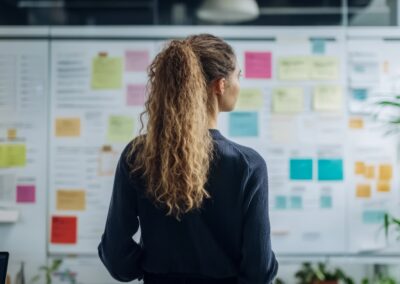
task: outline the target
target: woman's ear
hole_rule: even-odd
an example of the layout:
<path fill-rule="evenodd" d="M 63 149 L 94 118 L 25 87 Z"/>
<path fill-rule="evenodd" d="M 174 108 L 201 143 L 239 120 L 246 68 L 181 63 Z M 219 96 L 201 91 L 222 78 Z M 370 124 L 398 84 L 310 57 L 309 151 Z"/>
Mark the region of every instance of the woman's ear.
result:
<path fill-rule="evenodd" d="M 223 95 L 225 91 L 225 82 L 226 82 L 225 78 L 222 78 L 215 80 L 213 84 L 213 92 L 218 95 Z"/>

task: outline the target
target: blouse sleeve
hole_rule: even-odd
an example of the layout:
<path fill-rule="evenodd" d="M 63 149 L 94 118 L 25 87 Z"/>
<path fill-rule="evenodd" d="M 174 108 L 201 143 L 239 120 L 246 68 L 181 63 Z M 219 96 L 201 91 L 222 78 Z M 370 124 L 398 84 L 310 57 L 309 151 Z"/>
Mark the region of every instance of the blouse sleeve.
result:
<path fill-rule="evenodd" d="M 272 282 L 277 273 L 278 267 L 278 263 L 273 252 L 271 247 L 270 230 L 270 225 L 268 209 L 268 187 L 267 168 L 264 160 L 258 162 L 255 168 L 250 170 L 245 189 L 248 194 L 246 209 L 244 213 L 241 258 L 239 273 L 238 284 L 268 284 Z"/>
<path fill-rule="evenodd" d="M 129 174 L 124 152 L 118 163 L 114 180 L 113 190 L 106 223 L 105 230 L 102 236 L 101 241 L 98 247 L 98 253 L 101 260 L 113 278 L 119 281 L 126 282 L 143 278 L 143 272 L 140 266 L 140 260 L 142 253 L 142 247 L 132 239 L 133 235 L 138 231 L 139 223 L 137 209 L 137 197 L 134 186 L 129 180 Z"/>

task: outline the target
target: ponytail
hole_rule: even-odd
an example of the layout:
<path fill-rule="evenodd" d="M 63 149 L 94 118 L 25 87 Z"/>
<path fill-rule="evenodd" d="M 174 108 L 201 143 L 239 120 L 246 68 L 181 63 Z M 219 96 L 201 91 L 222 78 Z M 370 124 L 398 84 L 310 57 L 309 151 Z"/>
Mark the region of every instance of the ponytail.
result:
<path fill-rule="evenodd" d="M 210 107 L 210 101 L 207 90 L 207 81 L 199 58 L 194 51 L 189 40 L 174 40 L 160 53 L 156 57 L 149 68 L 149 95 L 145 105 L 145 110 L 141 116 L 142 126 L 141 133 L 144 127 L 142 118 L 145 114 L 148 119 L 145 135 L 138 136 L 134 141 L 128 159 L 131 164 L 131 173 L 140 171 L 146 182 L 146 194 L 158 205 L 163 205 L 167 210 L 167 215 L 172 215 L 179 221 L 181 215 L 193 209 L 200 208 L 204 198 L 211 197 L 204 187 L 207 181 L 209 168 L 212 157 L 212 138 L 208 130 L 208 118 Z M 135 150 L 140 148 L 140 152 Z"/>

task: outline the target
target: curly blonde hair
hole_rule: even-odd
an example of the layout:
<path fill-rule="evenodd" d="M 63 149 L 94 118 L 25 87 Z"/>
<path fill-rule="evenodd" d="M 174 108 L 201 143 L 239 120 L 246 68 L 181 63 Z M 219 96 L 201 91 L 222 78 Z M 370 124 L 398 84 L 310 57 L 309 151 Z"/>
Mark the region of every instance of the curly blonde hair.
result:
<path fill-rule="evenodd" d="M 147 119 L 146 134 L 138 136 L 133 140 L 128 159 L 132 174 L 139 171 L 146 181 L 146 195 L 152 199 L 156 205 L 164 205 L 167 209 L 167 215 L 173 215 L 179 221 L 182 214 L 201 207 L 204 198 L 211 198 L 205 187 L 213 154 L 213 141 L 208 129 L 209 121 L 209 115 L 214 112 L 216 106 L 209 91 L 209 87 L 212 81 L 221 78 L 227 78 L 235 68 L 236 60 L 232 47 L 219 38 L 208 34 L 200 34 L 181 40 L 172 40 L 155 58 L 149 67 L 148 96 L 145 106 L 145 110 L 141 115 L 141 135 L 144 128 L 143 117 Z"/>

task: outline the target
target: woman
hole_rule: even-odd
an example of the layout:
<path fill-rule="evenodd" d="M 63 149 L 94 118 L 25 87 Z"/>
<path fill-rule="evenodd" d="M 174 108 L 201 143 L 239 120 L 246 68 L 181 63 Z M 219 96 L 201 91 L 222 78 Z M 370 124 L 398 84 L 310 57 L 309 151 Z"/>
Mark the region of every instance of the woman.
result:
<path fill-rule="evenodd" d="M 233 48 L 219 38 L 208 34 L 189 36 L 184 40 L 174 40 L 156 56 L 149 69 L 149 96 L 143 114 L 147 116 L 147 133 L 136 138 L 123 151 L 117 168 L 106 226 L 99 248 L 99 256 L 113 277 L 121 282 L 144 278 L 144 284 L 183 283 L 240 283 L 263 284 L 270 283 L 277 273 L 278 264 L 271 248 L 268 209 L 268 189 L 266 164 L 262 157 L 252 149 L 236 144 L 222 136 L 216 128 L 218 112 L 232 111 L 239 93 L 239 70 Z M 132 238 L 139 226 L 140 219 L 141 239 L 139 246 Z"/>

